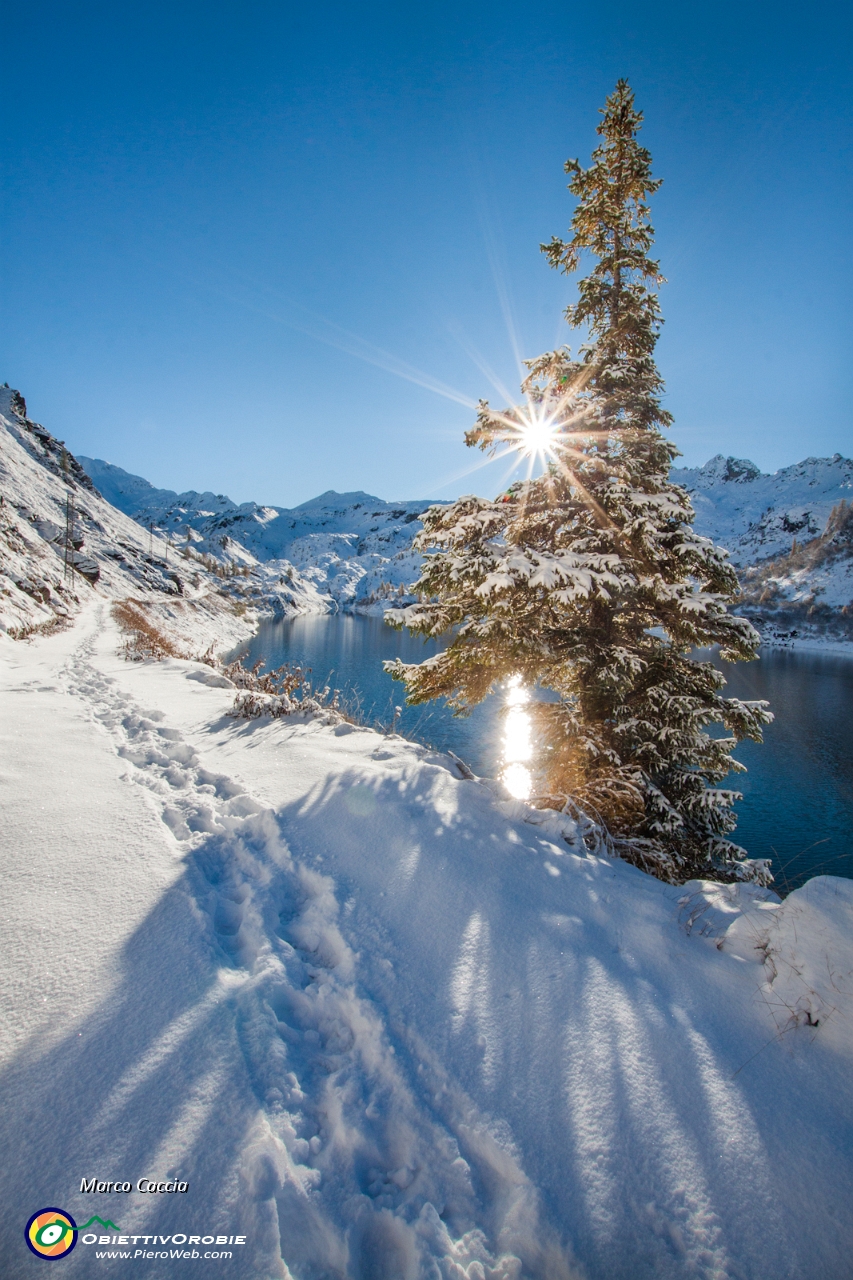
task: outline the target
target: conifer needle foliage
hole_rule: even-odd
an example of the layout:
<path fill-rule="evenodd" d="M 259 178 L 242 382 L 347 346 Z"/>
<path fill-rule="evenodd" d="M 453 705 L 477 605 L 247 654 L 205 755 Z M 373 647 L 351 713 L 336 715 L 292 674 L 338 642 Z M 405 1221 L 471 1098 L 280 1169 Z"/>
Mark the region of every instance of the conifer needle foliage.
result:
<path fill-rule="evenodd" d="M 385 664 L 405 684 L 410 704 L 443 697 L 463 715 L 497 684 L 513 678 L 553 692 L 557 700 L 533 702 L 540 744 L 536 803 L 587 813 L 605 826 L 615 851 L 670 882 L 700 875 L 768 881 L 769 872 L 728 838 L 737 823 L 732 806 L 741 794 L 718 786 L 731 770 L 743 771 L 730 752 L 744 737 L 758 741 L 771 716 L 766 704 L 723 697 L 724 677 L 710 664 L 689 657 L 695 647 L 718 645 L 724 660 L 754 659 L 760 638 L 748 621 L 727 611 L 740 589 L 726 553 L 695 533 L 689 496 L 668 478 L 677 451 L 661 432 L 671 424 L 653 354 L 662 323 L 657 291 L 664 278 L 651 254 L 653 237 L 648 200 L 661 183 L 652 177 L 650 154 L 637 140 L 642 120 L 628 83 L 621 79 L 605 104 L 590 168 L 571 160 L 565 166 L 576 203 L 569 238 L 541 246 L 553 268 L 573 274 L 588 257 L 593 263 L 565 314 L 571 327 L 585 327 L 589 339 L 575 360 L 566 346 L 528 362 L 522 404 L 498 411 L 482 400 L 467 444 L 491 451 L 508 446 L 545 462 L 543 475 L 517 484 L 494 502 L 471 496 L 427 511 L 418 544 L 425 554 L 415 605 L 386 614 L 392 624 L 426 636 L 451 635 L 447 649 L 419 665 Z M 723 726 L 721 737 L 706 732 L 709 725 Z"/>

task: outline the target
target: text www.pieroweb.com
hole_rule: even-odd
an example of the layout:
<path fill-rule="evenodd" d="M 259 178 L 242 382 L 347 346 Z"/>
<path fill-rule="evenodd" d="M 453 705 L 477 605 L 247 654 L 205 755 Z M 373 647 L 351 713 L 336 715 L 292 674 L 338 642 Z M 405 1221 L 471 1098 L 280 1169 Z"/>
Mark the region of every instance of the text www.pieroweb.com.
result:
<path fill-rule="evenodd" d="M 243 1246 L 246 1241 L 246 1236 L 189 1235 L 181 1233 L 169 1236 L 133 1235 L 98 1235 L 91 1233 L 81 1237 L 80 1244 L 102 1246 L 95 1250 L 95 1258 L 100 1259 L 144 1260 L 195 1259 L 216 1260 L 233 1258 L 233 1251 L 227 1246 Z"/>

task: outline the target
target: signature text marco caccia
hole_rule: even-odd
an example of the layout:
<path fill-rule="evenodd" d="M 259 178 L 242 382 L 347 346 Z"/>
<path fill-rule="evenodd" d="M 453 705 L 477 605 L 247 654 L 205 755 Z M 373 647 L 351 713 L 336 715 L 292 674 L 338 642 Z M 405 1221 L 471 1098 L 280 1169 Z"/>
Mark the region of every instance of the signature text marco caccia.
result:
<path fill-rule="evenodd" d="M 133 1189 L 133 1184 L 128 1181 L 101 1181 L 96 1178 L 88 1179 L 82 1178 L 80 1186 L 80 1193 L 130 1193 Z M 171 1193 L 175 1192 L 186 1193 L 189 1186 L 188 1182 L 175 1180 L 165 1181 L 159 1181 L 143 1178 L 136 1183 L 136 1191 L 143 1193 Z"/>

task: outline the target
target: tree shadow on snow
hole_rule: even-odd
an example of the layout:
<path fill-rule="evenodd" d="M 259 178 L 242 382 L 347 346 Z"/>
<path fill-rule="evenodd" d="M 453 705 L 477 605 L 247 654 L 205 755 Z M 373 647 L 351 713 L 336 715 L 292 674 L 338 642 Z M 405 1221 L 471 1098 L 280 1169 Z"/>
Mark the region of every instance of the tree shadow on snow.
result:
<path fill-rule="evenodd" d="M 168 890 L 123 946 L 116 967 L 115 984 L 103 1006 L 56 1037 L 46 1033 L 29 1041 L 5 1069 L 0 1082 L 4 1104 L 0 1118 L 0 1144 L 5 1153 L 1 1178 L 4 1211 L 0 1248 L 3 1277 L 36 1275 L 42 1264 L 24 1245 L 23 1228 L 30 1215 L 44 1205 L 67 1209 L 81 1225 L 94 1214 L 117 1224 L 125 1234 L 184 1233 L 232 1234 L 246 1229 L 232 1209 L 237 1196 L 236 1160 L 255 1112 L 234 1028 L 234 1012 L 218 984 L 213 942 L 199 948 L 198 875 L 191 864 L 181 879 Z M 80 1181 L 92 1178 L 108 1181 L 181 1178 L 190 1184 L 186 1194 L 80 1194 Z M 92 1274 L 91 1248 L 79 1245 L 62 1263 L 68 1274 Z M 170 1264 L 136 1262 L 135 1275 L 165 1274 Z M 230 1265 L 229 1274 L 244 1274 L 239 1258 Z M 98 1261 L 98 1273 L 111 1271 L 111 1263 Z"/>
<path fill-rule="evenodd" d="M 749 1078 L 734 1073 L 768 1037 L 750 996 L 737 961 L 678 928 L 677 891 L 624 864 L 580 856 L 516 816 L 500 814 L 487 787 L 455 780 L 448 768 L 436 765 L 382 777 L 366 769 L 334 775 L 278 814 L 292 851 L 335 878 L 344 935 L 360 953 L 359 982 L 380 1008 L 415 1089 L 455 1135 L 486 1203 L 503 1193 L 491 1159 L 478 1159 L 478 1142 L 488 1132 L 537 1188 L 546 1223 L 572 1246 L 591 1277 L 628 1277 L 845 1275 L 846 1260 L 815 1228 L 810 1259 L 800 1270 L 780 1205 L 779 1181 L 786 1181 L 787 1207 L 808 1201 L 818 1165 L 790 1157 L 789 1128 L 778 1124 L 780 1102 L 791 1085 L 784 1052 L 771 1057 Z"/>

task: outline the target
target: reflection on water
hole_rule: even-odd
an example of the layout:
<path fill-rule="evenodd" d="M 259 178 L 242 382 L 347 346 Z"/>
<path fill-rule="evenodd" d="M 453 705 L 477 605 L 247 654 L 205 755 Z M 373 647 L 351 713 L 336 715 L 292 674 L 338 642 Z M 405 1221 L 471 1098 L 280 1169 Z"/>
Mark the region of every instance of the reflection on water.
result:
<path fill-rule="evenodd" d="M 404 687 L 385 673 L 381 662 L 398 657 L 405 663 L 419 663 L 441 650 L 443 644 L 393 630 L 380 617 L 338 614 L 306 616 L 262 623 L 256 636 L 234 653 L 251 665 L 261 657 L 269 667 L 291 662 L 311 668 L 314 685 L 320 687 L 327 683 L 339 689 L 366 723 L 378 721 L 404 735 L 445 750 L 454 750 L 479 776 L 498 776 L 501 756 L 501 695 L 493 696 L 474 709 L 470 717 L 454 717 L 443 703 L 436 702 L 416 707 L 403 706 Z"/>
<path fill-rule="evenodd" d="M 739 820 L 735 838 L 754 857 L 768 857 L 781 887 L 793 887 L 822 872 L 853 878 L 853 667 L 849 659 L 768 649 L 756 663 L 722 665 L 714 654 L 703 653 L 726 673 L 729 696 L 769 700 L 777 720 L 766 729 L 764 746 L 743 742 L 734 753 L 750 770 L 727 781 L 745 795 L 737 807 Z M 523 799 L 529 792 L 531 754 L 534 746 L 528 708 L 530 693 L 519 681 L 491 696 L 467 718 L 454 717 L 441 703 L 395 711 L 404 690 L 382 670 L 382 660 L 399 656 L 406 662 L 417 663 L 439 651 L 441 645 L 392 630 L 380 618 L 326 615 L 263 624 L 255 638 L 241 650 L 252 662 L 261 657 L 274 666 L 290 660 L 312 667 L 316 684 L 329 683 L 358 698 L 363 716 L 396 725 L 398 731 L 459 755 L 480 776 L 502 777 L 511 793 Z"/>
<path fill-rule="evenodd" d="M 525 762 L 530 761 L 533 753 L 532 729 L 531 718 L 527 708 L 530 698 L 530 691 L 523 687 L 519 675 L 508 680 L 505 698 L 505 708 L 501 779 L 512 796 L 519 799 L 526 799 L 531 795 L 532 781 L 530 769 Z"/>

